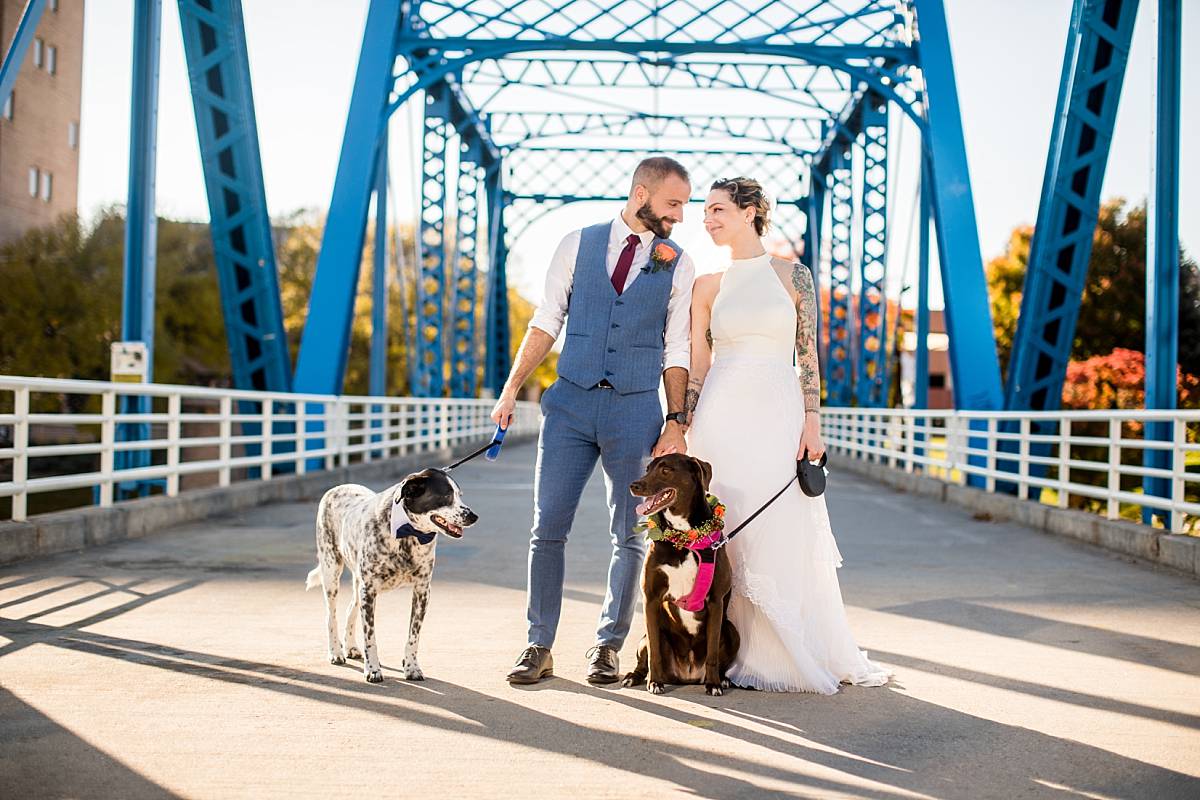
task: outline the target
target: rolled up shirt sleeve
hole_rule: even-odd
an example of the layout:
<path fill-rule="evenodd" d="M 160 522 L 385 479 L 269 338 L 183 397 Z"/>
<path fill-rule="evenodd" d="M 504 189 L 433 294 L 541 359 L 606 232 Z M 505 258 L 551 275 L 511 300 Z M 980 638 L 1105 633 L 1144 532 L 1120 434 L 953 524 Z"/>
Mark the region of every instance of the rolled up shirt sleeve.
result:
<path fill-rule="evenodd" d="M 695 267 L 689 255 L 685 252 L 681 256 L 674 270 L 671 295 L 669 300 L 664 340 L 665 342 L 663 368 L 680 367 L 686 370 L 690 368 L 690 313 L 692 293 L 695 276 Z"/>
<path fill-rule="evenodd" d="M 573 275 L 581 237 L 581 232 L 577 230 L 564 237 L 559 244 L 551 260 L 547 271 L 542 298 L 528 326 L 535 327 L 557 339 L 567 316 L 568 303 L 573 282 Z"/>

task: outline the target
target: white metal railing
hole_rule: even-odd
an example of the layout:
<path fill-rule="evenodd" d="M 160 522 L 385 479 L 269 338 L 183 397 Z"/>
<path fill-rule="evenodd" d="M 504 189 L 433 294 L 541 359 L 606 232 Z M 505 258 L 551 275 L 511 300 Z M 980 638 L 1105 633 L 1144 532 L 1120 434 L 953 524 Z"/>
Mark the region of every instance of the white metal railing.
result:
<path fill-rule="evenodd" d="M 227 486 L 234 480 L 269 480 L 281 470 L 298 473 L 468 443 L 485 443 L 496 428 L 489 418 L 495 400 L 342 396 L 247 391 L 155 384 L 139 384 L 0 376 L 0 497 L 11 497 L 11 519 L 26 519 L 30 494 L 94 487 L 101 507 L 114 504 L 114 487 L 133 481 L 157 481 L 168 496 L 179 494 L 181 477 L 209 474 L 218 486 Z M 541 422 L 537 403 L 521 402 L 510 434 L 536 433 Z M 136 441 L 122 441 L 124 426 L 141 423 L 147 435 Z M 145 398 L 143 413 L 119 413 L 125 398 Z M 91 469 L 63 469 L 62 457 L 82 456 Z M 144 464 L 121 464 L 121 454 L 138 452 Z M 52 402 L 58 410 L 41 410 Z"/>
<path fill-rule="evenodd" d="M 1195 532 L 1200 524 L 1200 411 L 1097 410 L 1093 411 L 1023 412 L 845 408 L 822 408 L 822 438 L 832 452 L 911 471 L 918 470 L 950 482 L 965 484 L 972 475 L 990 493 L 998 483 L 1016 484 L 1023 498 L 1031 490 L 1060 507 L 1068 507 L 1072 497 L 1090 499 L 1109 519 L 1121 518 L 1122 506 L 1146 507 L 1169 514 L 1171 532 Z M 1141 483 L 1146 476 L 1169 481 L 1169 497 L 1142 494 Z M 1142 439 L 1146 422 L 1162 423 L 1170 427 L 1170 440 Z M 1143 453 L 1152 450 L 1167 451 L 1168 468 L 1143 467 Z"/>

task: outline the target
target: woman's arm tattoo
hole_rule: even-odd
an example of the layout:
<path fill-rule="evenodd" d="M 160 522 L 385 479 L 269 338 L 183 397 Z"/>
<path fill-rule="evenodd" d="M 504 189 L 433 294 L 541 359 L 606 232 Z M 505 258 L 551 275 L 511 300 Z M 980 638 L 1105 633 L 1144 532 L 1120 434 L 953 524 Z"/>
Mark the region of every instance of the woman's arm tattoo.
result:
<path fill-rule="evenodd" d="M 814 410 L 820 408 L 820 383 L 818 363 L 818 346 L 816 334 L 816 324 L 818 311 L 815 288 L 810 270 L 802 264 L 798 263 L 793 266 L 792 283 L 797 292 L 797 309 L 796 352 L 800 375 L 800 381 L 806 409 Z"/>
<path fill-rule="evenodd" d="M 714 349 L 713 348 L 713 339 L 712 334 L 711 327 L 707 328 L 705 333 L 706 341 L 710 350 Z"/>

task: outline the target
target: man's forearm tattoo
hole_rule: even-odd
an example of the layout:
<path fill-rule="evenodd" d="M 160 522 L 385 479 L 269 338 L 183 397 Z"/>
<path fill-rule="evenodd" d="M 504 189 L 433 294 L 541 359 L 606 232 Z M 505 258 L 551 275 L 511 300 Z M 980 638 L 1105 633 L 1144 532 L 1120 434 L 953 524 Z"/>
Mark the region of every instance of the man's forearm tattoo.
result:
<path fill-rule="evenodd" d="M 798 262 L 793 268 L 792 281 L 797 293 L 797 312 L 796 351 L 802 392 L 807 410 L 815 410 L 820 408 L 820 384 L 818 362 L 818 346 L 816 334 L 816 325 L 818 312 L 815 288 L 810 270 Z"/>

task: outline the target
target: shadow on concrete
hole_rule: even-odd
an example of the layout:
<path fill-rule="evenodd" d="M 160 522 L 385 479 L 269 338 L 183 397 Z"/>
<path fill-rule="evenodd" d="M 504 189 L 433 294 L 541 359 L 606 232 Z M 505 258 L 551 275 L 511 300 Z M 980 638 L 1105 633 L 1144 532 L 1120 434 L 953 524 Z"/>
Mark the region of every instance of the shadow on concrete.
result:
<path fill-rule="evenodd" d="M 983 602 L 952 598 L 925 601 L 881 608 L 883 612 L 960 627 L 998 636 L 1165 669 L 1189 675 L 1200 674 L 1200 647 L 1102 628 L 1040 617 L 1032 614 L 991 607 Z M 1001 598 L 1007 603 L 1014 598 Z"/>
<path fill-rule="evenodd" d="M 344 678 L 265 663 L 219 656 L 69 628 L 55 628 L 27 622 L 13 622 L 11 633 L 27 637 L 42 629 L 56 633 L 55 646 L 185 674 L 366 711 L 469 736 L 485 736 L 671 782 L 706 797 L 751 796 L 763 791 L 735 773 L 788 783 L 817 794 L 843 792 L 865 797 L 895 799 L 917 792 L 945 798 L 971 798 L 1011 786 L 1011 796 L 1077 797 L 1081 791 L 1110 796 L 1196 797 L 1200 791 L 1200 780 L 1107 751 L 1023 728 L 1003 724 L 913 698 L 898 690 L 847 687 L 835 698 L 792 696 L 785 704 L 777 694 L 733 690 L 723 698 L 708 698 L 699 687 L 675 688 L 670 696 L 697 705 L 697 715 L 656 700 L 640 689 L 596 688 L 557 677 L 525 690 L 588 694 L 671 722 L 702 726 L 712 732 L 879 784 L 872 788 L 751 761 L 683 740 L 670 742 L 650 735 L 652 724 L 624 734 L 590 728 L 524 706 L 515 688 L 512 702 L 433 678 L 417 685 L 396 679 L 393 669 L 384 685 L 367 685 L 352 664 Z M 712 709 L 730 714 L 737 722 L 712 717 Z M 403 707 L 388 701 L 403 697 Z"/>
<path fill-rule="evenodd" d="M 0 688 L 0 719 L 4 719 L 4 735 L 0 742 L 0 793 L 7 797 L 52 797 L 173 798 L 178 796 L 146 778 L 69 731 L 5 689 Z"/>

